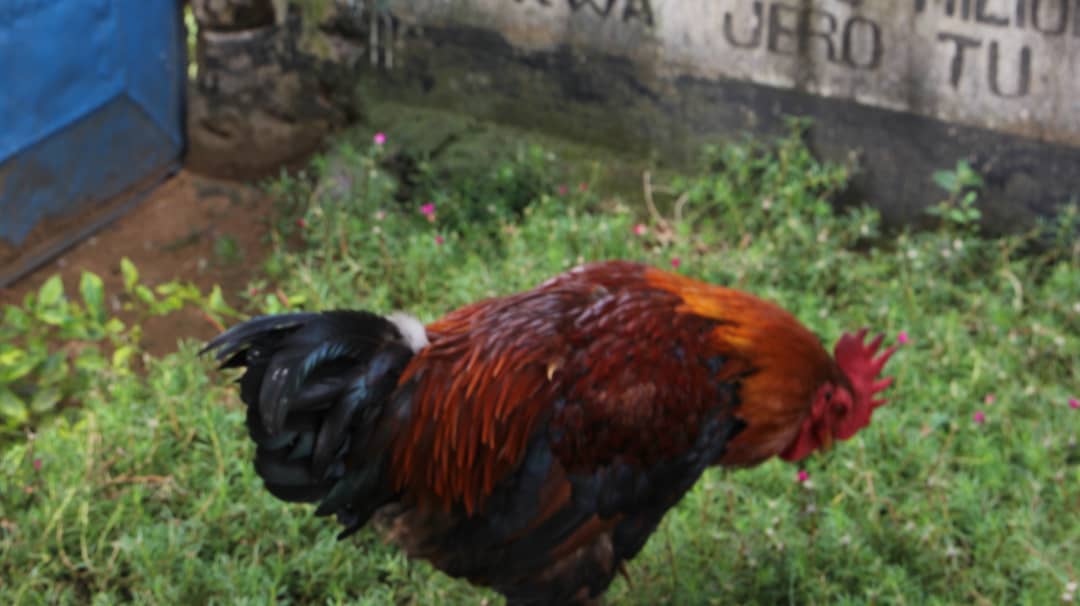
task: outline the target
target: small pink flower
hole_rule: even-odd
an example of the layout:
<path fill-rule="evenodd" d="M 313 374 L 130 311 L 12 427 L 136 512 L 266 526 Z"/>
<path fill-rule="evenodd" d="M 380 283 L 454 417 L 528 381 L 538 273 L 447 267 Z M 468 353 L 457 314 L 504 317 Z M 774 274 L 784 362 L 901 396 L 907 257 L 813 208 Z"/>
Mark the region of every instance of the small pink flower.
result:
<path fill-rule="evenodd" d="M 673 269 L 677 269 L 680 267 L 681 263 L 681 259 L 678 257 L 673 257 L 670 262 Z"/>
<path fill-rule="evenodd" d="M 249 296 L 255 296 L 259 293 L 259 289 L 254 287 L 250 287 L 248 292 Z"/>
<path fill-rule="evenodd" d="M 430 202 L 425 204 L 420 207 L 420 211 L 424 216 L 429 217 L 433 217 L 435 214 L 435 204 Z"/>
<path fill-rule="evenodd" d="M 984 397 L 984 403 L 987 405 L 991 405 L 995 403 L 996 401 L 996 395 L 992 393 L 988 394 Z"/>
<path fill-rule="evenodd" d="M 986 423 L 986 414 L 982 411 L 977 411 L 973 416 L 973 420 L 975 423 L 980 425 Z"/>
<path fill-rule="evenodd" d="M 435 241 L 436 245 L 443 245 L 445 241 L 444 237 L 441 235 L 436 235 L 435 237 Z"/>
<path fill-rule="evenodd" d="M 809 473 L 805 470 L 799 470 L 797 476 L 797 482 L 804 483 L 809 480 Z"/>
<path fill-rule="evenodd" d="M 635 225 L 632 229 L 634 234 L 638 236 L 644 236 L 647 232 L 647 227 L 643 224 L 640 223 Z"/>
<path fill-rule="evenodd" d="M 380 146 L 386 143 L 387 138 L 384 132 L 378 132 L 374 134 L 373 140 L 375 144 Z"/>
<path fill-rule="evenodd" d="M 587 182 L 580 182 L 578 188 L 580 192 L 585 192 L 587 191 L 589 186 Z"/>
<path fill-rule="evenodd" d="M 386 217 L 386 212 L 382 210 L 380 210 L 375 213 L 375 219 L 378 221 L 383 221 Z"/>
<path fill-rule="evenodd" d="M 42 468 L 42 460 L 40 459 L 34 459 L 32 463 L 33 467 L 35 471 L 40 471 Z"/>
<path fill-rule="evenodd" d="M 299 228 L 304 229 L 308 228 L 307 227 L 307 223 L 305 219 L 301 217 L 296 220 L 296 224 Z"/>
<path fill-rule="evenodd" d="M 564 196 L 568 193 L 568 189 L 567 185 L 561 183 L 558 187 L 558 193 L 560 196 Z"/>
<path fill-rule="evenodd" d="M 906 345 L 910 340 L 909 336 L 907 332 L 903 330 L 898 333 L 897 339 L 898 345 Z"/>
<path fill-rule="evenodd" d="M 1069 405 L 1071 409 L 1080 409 L 1080 399 L 1075 398 L 1071 398 L 1069 401 Z"/>

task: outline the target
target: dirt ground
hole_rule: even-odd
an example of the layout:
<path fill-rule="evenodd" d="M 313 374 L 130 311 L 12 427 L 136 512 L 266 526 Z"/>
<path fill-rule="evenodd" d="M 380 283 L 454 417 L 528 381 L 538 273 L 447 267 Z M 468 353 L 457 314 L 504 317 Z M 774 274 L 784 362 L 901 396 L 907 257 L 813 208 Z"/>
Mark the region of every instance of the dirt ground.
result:
<path fill-rule="evenodd" d="M 215 283 L 220 285 L 228 302 L 236 306 L 239 294 L 266 256 L 268 224 L 273 202 L 257 188 L 241 183 L 219 180 L 182 171 L 158 187 L 134 210 L 11 286 L 0 291 L 0 305 L 20 302 L 26 292 L 37 289 L 47 279 L 57 273 L 61 274 L 68 294 L 77 293 L 79 277 L 83 270 L 94 272 L 104 279 L 107 294 L 115 309 L 121 307 L 115 295 L 123 291 L 120 261 L 125 255 L 136 265 L 145 284 L 152 286 L 175 279 L 196 284 L 206 293 Z M 186 309 L 163 318 L 154 318 L 144 324 L 143 345 L 150 354 L 159 355 L 175 350 L 179 338 L 207 339 L 218 331 L 199 311 Z"/>

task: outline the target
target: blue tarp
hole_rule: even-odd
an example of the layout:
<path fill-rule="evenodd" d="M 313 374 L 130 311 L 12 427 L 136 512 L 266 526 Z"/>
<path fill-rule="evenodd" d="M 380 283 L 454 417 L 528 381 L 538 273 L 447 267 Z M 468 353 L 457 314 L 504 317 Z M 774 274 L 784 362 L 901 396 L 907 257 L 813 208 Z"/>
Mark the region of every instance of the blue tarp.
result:
<path fill-rule="evenodd" d="M 42 220 L 79 214 L 175 164 L 183 148 L 183 96 L 186 74 L 185 46 L 179 0 L 0 0 L 0 243 L 19 247 Z"/>

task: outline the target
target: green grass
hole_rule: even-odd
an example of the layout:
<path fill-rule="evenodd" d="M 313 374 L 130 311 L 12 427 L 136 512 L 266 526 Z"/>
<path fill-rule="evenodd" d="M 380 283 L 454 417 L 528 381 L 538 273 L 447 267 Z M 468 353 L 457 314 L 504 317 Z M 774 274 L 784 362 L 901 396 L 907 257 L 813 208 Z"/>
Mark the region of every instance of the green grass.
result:
<path fill-rule="evenodd" d="M 1076 368 L 1080 350 L 1080 264 L 1075 212 L 1034 235 L 985 240 L 957 213 L 936 232 L 881 234 L 877 213 L 865 209 L 836 213 L 828 203 L 848 178 L 846 167 L 821 165 L 794 136 L 771 147 L 749 144 L 705 150 L 700 174 L 660 180 L 654 194 L 667 219 L 650 218 L 639 198 L 610 198 L 588 182 L 584 190 L 556 156 L 524 145 L 508 150 L 501 159 L 449 174 L 421 157 L 407 200 L 397 200 L 398 182 L 382 168 L 393 150 L 345 143 L 299 178 L 281 178 L 271 188 L 281 205 L 274 252 L 255 281 L 251 310 L 281 311 L 280 289 L 291 307 L 407 309 L 427 320 L 476 298 L 527 288 L 581 261 L 616 257 L 641 260 L 706 279 L 748 289 L 783 303 L 830 343 L 844 330 L 866 325 L 910 339 L 888 367 L 899 378 L 890 402 L 857 438 L 807 462 L 810 482 L 796 483 L 796 469 L 777 460 L 748 471 L 711 471 L 670 515 L 629 570 L 634 585 L 618 579 L 608 595 L 611 604 L 1053 604 L 1080 575 L 1080 413 L 1067 403 L 1080 395 Z M 284 505 L 266 494 L 250 466 L 252 454 L 234 389 L 195 354 L 193 343 L 162 359 L 146 359 L 146 373 L 118 372 L 107 366 L 87 380 L 80 414 L 60 416 L 0 453 L 0 603 L 480 604 L 497 598 L 404 558 L 369 531 L 340 544 L 332 520 L 314 518 L 309 507 Z M 433 221 L 419 210 L 428 201 L 436 204 Z"/>

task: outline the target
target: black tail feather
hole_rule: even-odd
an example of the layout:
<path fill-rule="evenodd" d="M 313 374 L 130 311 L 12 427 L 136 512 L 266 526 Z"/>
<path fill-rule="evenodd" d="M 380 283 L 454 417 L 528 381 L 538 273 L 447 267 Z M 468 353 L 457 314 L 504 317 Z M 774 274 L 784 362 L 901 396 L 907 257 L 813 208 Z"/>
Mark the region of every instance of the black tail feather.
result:
<path fill-rule="evenodd" d="M 394 497 L 384 474 L 390 437 L 377 434 L 399 377 L 414 353 L 393 321 L 361 310 L 318 313 L 298 313 L 259 317 L 232 328 L 210 342 L 202 352 L 212 352 L 223 368 L 245 367 L 240 383 L 241 399 L 248 405 L 247 424 L 251 438 L 256 442 L 255 468 L 270 492 L 285 501 L 321 502 L 317 514 L 336 513 L 350 534 L 365 523 L 376 509 Z"/>
<path fill-rule="evenodd" d="M 204 354 L 215 350 L 214 358 L 220 361 L 242 349 L 246 349 L 255 339 L 264 339 L 280 331 L 288 331 L 306 323 L 319 315 L 314 313 L 291 313 L 257 317 L 235 326 L 213 339 L 199 353 Z M 229 360 L 223 364 L 227 365 L 233 360 Z M 231 365 L 239 367 L 242 363 Z"/>

